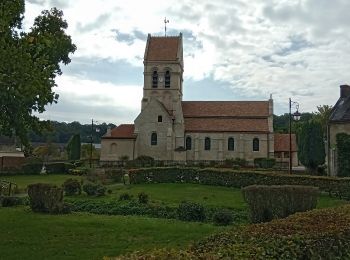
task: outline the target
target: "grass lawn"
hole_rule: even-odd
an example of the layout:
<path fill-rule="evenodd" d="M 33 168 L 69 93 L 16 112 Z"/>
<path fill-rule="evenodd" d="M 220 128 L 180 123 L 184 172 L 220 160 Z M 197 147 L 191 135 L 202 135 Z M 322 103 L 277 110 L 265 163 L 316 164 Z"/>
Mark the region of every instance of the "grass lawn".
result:
<path fill-rule="evenodd" d="M 104 256 L 115 256 L 136 250 L 145 250 L 164 247 L 183 247 L 194 241 L 198 240 L 213 233 L 224 230 L 224 228 L 202 223 L 180 222 L 181 221 L 139 217 L 109 216 L 80 213 L 74 213 L 66 215 L 52 215 L 33 213 L 27 207 L 18 207 L 14 208 L 0 208 L 0 232 L 0 245 L 1 259 L 100 259 Z"/>
<path fill-rule="evenodd" d="M 81 176 L 77 176 L 61 174 L 51 174 L 49 175 L 26 175 L 6 176 L 1 176 L 0 178 L 1 180 L 5 180 L 13 182 L 17 184 L 19 189 L 24 189 L 26 188 L 28 184 L 39 183 L 49 183 L 54 184 L 59 186 L 63 184 L 65 180 L 70 179 L 68 178 L 81 179 L 83 178 Z"/>

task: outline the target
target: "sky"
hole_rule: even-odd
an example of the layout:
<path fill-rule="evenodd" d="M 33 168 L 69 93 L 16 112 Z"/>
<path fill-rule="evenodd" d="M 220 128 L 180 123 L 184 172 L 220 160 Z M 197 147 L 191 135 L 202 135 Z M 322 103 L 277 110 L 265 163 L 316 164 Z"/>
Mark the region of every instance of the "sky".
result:
<path fill-rule="evenodd" d="M 334 105 L 339 96 L 339 85 L 350 84 L 350 1 L 346 0 L 209 0 L 152 0 L 148 1 L 122 0 L 26 0 L 26 7 L 24 29 L 29 30 L 35 18 L 42 10 L 56 7 L 62 10 L 69 26 L 67 32 L 77 46 L 77 51 L 71 56 L 71 64 L 62 67 L 63 75 L 56 78 L 57 87 L 53 90 L 60 95 L 58 103 L 47 107 L 47 111 L 40 118 L 59 121 L 89 123 L 93 119 L 100 123 L 132 123 L 140 111 L 143 85 L 143 57 L 148 33 L 159 36 L 164 35 L 164 18 L 168 18 L 167 35 L 178 35 L 182 31 L 184 54 L 184 100 L 268 100 L 271 93 L 274 100 L 274 113 L 278 115 L 288 113 L 288 99 L 298 102 L 300 112 L 315 112 L 318 105 Z"/>

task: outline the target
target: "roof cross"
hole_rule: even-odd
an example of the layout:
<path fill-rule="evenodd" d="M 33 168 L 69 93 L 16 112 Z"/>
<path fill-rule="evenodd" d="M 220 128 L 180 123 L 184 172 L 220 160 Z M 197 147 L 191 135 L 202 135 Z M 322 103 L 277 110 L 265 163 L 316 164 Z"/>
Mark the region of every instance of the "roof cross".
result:
<path fill-rule="evenodd" d="M 166 33 L 167 29 L 166 24 L 169 23 L 169 20 L 166 19 L 166 16 L 164 20 L 165 26 L 165 36 L 166 38 Z"/>

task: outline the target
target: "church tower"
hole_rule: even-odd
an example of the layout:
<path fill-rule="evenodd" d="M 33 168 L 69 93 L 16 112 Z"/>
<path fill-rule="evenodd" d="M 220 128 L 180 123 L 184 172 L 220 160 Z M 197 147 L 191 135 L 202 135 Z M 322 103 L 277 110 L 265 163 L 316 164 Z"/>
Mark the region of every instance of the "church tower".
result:
<path fill-rule="evenodd" d="M 142 111 L 152 98 L 158 99 L 165 107 L 171 113 L 177 109 L 178 105 L 181 105 L 183 93 L 183 69 L 184 71 L 183 54 L 182 35 L 181 32 L 179 36 L 170 36 L 166 37 L 152 36 L 149 33 L 144 56 L 144 83 L 142 105 Z"/>
<path fill-rule="evenodd" d="M 137 155 L 142 155 L 147 154 L 158 160 L 178 160 L 180 155 L 184 157 L 184 153 L 179 152 L 184 146 L 184 119 L 182 109 L 183 85 L 183 73 L 184 69 L 182 35 L 180 32 L 179 36 L 169 36 L 161 37 L 148 35 L 144 58 L 144 82 L 141 112 L 135 120 L 135 133 L 137 137 L 136 145 Z"/>

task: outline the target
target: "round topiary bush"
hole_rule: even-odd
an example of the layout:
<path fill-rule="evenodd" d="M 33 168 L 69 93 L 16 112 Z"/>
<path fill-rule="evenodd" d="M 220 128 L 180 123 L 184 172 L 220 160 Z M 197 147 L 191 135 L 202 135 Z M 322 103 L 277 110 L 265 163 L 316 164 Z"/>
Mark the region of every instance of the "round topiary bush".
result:
<path fill-rule="evenodd" d="M 213 215 L 213 221 L 215 225 L 224 226 L 230 225 L 233 221 L 233 216 L 231 212 L 227 210 L 223 209 L 219 210 Z"/>
<path fill-rule="evenodd" d="M 75 179 L 70 179 L 72 178 L 68 179 L 63 183 L 63 187 L 65 194 L 69 196 L 77 194 L 81 194 L 81 185 L 79 181 Z"/>
<path fill-rule="evenodd" d="M 138 195 L 138 199 L 139 203 L 146 204 L 148 203 L 149 199 L 148 195 L 144 192 L 140 192 Z"/>
<path fill-rule="evenodd" d="M 185 221 L 203 221 L 206 219 L 205 210 L 203 206 L 197 203 L 184 201 L 180 203 L 180 204 L 177 211 L 179 219 Z"/>

